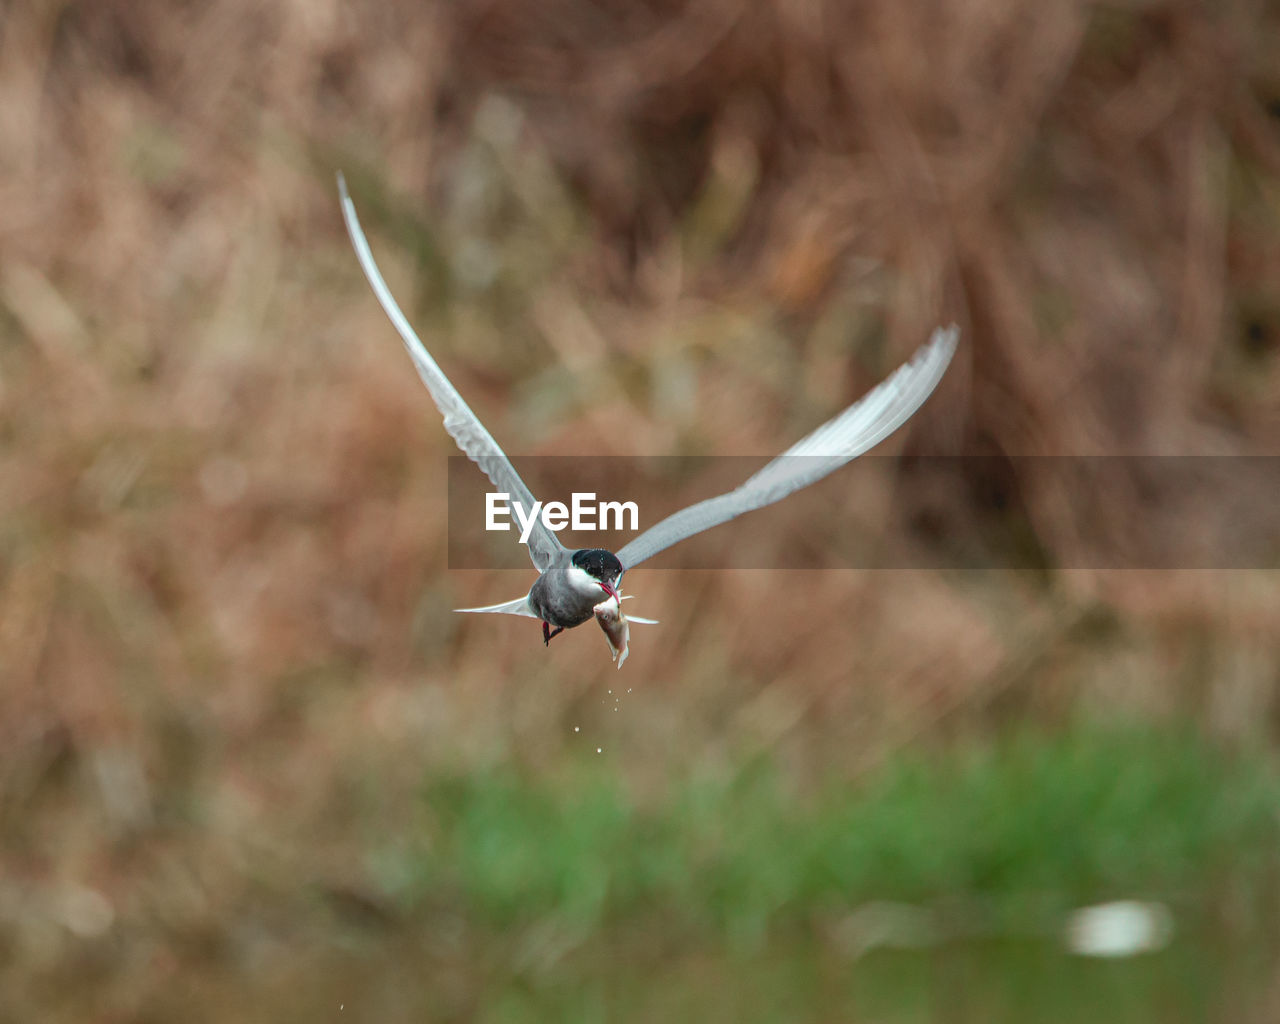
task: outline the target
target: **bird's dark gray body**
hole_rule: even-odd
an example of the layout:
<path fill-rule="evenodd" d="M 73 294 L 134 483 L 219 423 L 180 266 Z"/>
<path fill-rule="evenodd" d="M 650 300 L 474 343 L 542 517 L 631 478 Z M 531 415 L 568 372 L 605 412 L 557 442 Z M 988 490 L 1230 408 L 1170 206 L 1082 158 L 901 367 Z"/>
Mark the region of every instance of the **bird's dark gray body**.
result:
<path fill-rule="evenodd" d="M 573 628 L 593 618 L 595 606 L 610 596 L 598 580 L 615 587 L 623 572 L 622 565 L 614 554 L 603 549 L 579 549 L 558 560 L 538 577 L 528 595 L 529 606 L 540 619 L 554 627 Z"/>
<path fill-rule="evenodd" d="M 568 577 L 568 561 L 550 569 L 536 580 L 528 595 L 529 605 L 539 618 L 553 626 L 564 628 L 573 628 L 593 618 L 593 606 L 605 598 L 602 592 L 598 598 L 580 593 L 569 584 Z"/>

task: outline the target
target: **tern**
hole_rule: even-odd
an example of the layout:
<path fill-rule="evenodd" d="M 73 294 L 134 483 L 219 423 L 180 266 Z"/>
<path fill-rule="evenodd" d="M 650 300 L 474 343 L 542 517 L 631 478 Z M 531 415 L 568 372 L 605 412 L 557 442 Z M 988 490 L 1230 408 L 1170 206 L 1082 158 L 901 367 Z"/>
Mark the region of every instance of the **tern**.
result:
<path fill-rule="evenodd" d="M 934 331 L 929 341 L 910 360 L 863 397 L 778 456 L 733 491 L 694 504 L 663 519 L 615 552 L 602 549 L 567 550 L 540 517 L 535 517 L 526 545 L 538 576 L 527 595 L 499 604 L 455 611 L 526 616 L 541 620 L 544 646 L 558 633 L 597 618 L 619 669 L 628 654 L 628 621 L 656 625 L 656 621 L 623 614 L 621 580 L 626 572 L 670 546 L 752 510 L 767 506 L 817 481 L 874 447 L 907 421 L 928 398 L 945 373 L 958 343 L 959 329 L 954 325 Z M 500 447 L 436 363 L 396 303 L 374 259 L 340 172 L 338 184 L 345 224 L 362 269 L 378 301 L 401 338 L 425 386 L 443 416 L 445 429 L 497 488 L 526 509 L 534 509 L 535 499 Z"/>

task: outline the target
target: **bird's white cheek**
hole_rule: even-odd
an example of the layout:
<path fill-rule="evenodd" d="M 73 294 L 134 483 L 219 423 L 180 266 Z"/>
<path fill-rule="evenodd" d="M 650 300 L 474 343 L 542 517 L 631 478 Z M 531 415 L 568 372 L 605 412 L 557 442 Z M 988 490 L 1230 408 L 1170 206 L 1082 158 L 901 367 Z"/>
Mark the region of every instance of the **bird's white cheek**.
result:
<path fill-rule="evenodd" d="M 603 596 L 603 592 L 598 582 L 591 577 L 587 572 L 575 566 L 570 566 L 567 571 L 567 579 L 572 588 L 582 594 L 594 597 L 598 595 Z"/>

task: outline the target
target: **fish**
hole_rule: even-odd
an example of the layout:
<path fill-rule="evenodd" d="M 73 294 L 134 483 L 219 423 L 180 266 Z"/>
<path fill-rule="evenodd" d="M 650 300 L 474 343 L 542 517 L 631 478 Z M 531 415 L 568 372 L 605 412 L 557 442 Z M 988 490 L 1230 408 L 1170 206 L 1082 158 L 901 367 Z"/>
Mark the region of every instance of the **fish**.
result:
<path fill-rule="evenodd" d="M 594 606 L 593 613 L 604 634 L 617 667 L 621 668 L 629 653 L 629 629 L 628 620 L 617 597 L 611 596 L 604 601 Z"/>

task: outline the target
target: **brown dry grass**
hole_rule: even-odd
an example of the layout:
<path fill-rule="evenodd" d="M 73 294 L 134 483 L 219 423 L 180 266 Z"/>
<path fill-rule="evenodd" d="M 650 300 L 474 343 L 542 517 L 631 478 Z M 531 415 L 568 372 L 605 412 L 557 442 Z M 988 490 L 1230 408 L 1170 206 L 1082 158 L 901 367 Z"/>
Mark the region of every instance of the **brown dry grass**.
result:
<path fill-rule="evenodd" d="M 544 653 L 529 628 L 457 620 L 448 608 L 510 597 L 528 578 L 445 573 L 442 480 L 450 444 L 354 263 L 338 217 L 332 171 L 345 168 L 394 288 L 463 392 L 513 452 L 772 452 L 857 394 L 948 318 L 962 322 L 965 344 L 949 381 L 898 447 L 999 454 L 1274 451 L 1280 430 L 1280 16 L 1263 2 L 1052 3 L 608 2 L 412 4 L 26 2 L 0 12 L 0 916 L 10 1012 L 83 1019 L 57 987 L 88 977 L 100 1020 L 133 1019 L 154 987 L 196 966 L 210 992 L 256 957 L 276 966 L 261 1007 L 284 1006 L 314 919 L 293 882 L 367 901 L 367 839 L 409 820 L 424 767 L 511 758 L 534 769 L 563 757 L 571 723 L 604 740 L 642 793 L 678 765 L 772 749 L 801 776 L 855 772 L 885 749 L 953 721 L 1065 715 L 1081 700 L 1198 714 L 1233 736 L 1275 716 L 1280 586 L 1265 574 L 1078 574 L 959 581 L 932 573 L 654 573 L 630 583 L 665 625 L 640 637 L 624 673 L 612 676 L 599 638 L 573 634 Z M 1034 478 L 1019 481 L 1045 550 L 1069 560 L 1076 518 L 1124 497 L 1047 493 Z M 105 907 L 123 941 L 83 952 Z M 846 496 L 885 516 L 897 492 L 887 476 L 881 494 Z M 631 686 L 624 714 L 607 715 L 601 688 Z"/>

